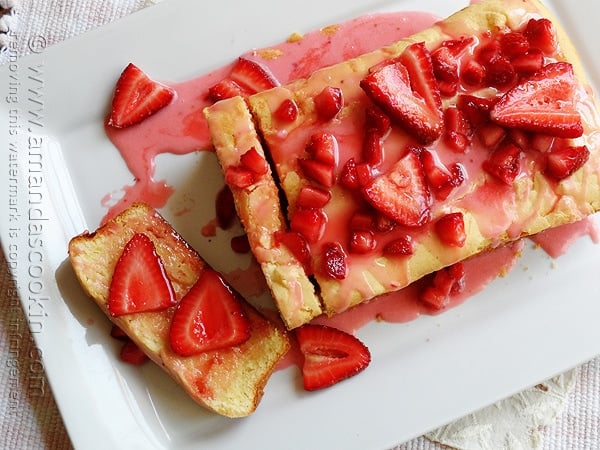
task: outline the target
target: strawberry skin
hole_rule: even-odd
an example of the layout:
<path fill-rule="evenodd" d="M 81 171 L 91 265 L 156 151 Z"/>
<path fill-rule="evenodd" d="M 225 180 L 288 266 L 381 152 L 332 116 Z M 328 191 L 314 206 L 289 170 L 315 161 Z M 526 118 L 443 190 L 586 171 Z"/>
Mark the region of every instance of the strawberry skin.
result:
<path fill-rule="evenodd" d="M 173 316 L 169 334 L 171 346 L 176 353 L 182 356 L 189 356 L 200 353 L 239 345 L 247 340 L 250 336 L 251 331 L 249 322 L 236 295 L 228 286 L 217 272 L 207 267 L 195 284 L 181 300 Z"/>
<path fill-rule="evenodd" d="M 576 83 L 572 65 L 565 62 L 558 62 L 549 64 L 522 81 L 502 96 L 498 102 L 491 108 L 490 116 L 493 121 L 500 125 L 511 128 L 517 128 L 563 138 L 576 138 L 583 134 L 582 121 L 573 101 L 576 87 Z"/>
<path fill-rule="evenodd" d="M 295 332 L 299 344 L 300 350 L 304 357 L 302 370 L 304 389 L 312 391 L 328 387 L 357 374 L 363 370 L 370 364 L 371 356 L 367 347 L 355 336 L 334 328 L 322 325 L 307 324 L 297 328 Z"/>
<path fill-rule="evenodd" d="M 111 316 L 118 316 L 135 313 L 163 310 L 176 304 L 175 294 L 171 283 L 166 274 L 162 261 L 156 252 L 153 242 L 144 234 L 139 233 L 134 235 L 126 245 L 115 267 L 109 290 L 108 309 Z"/>
<path fill-rule="evenodd" d="M 279 81 L 276 78 L 267 68 L 258 62 L 241 56 L 235 63 L 229 76 L 231 79 L 251 93 L 257 93 L 280 85 Z"/>
<path fill-rule="evenodd" d="M 171 88 L 155 81 L 151 79 L 140 69 L 131 62 L 124 70 L 117 82 L 113 97 L 111 111 L 108 121 L 108 125 L 118 128 L 125 128 L 140 122 L 146 118 L 154 114 L 169 104 L 173 99 L 175 95 L 175 91 Z"/>
<path fill-rule="evenodd" d="M 432 196 L 427 183 L 419 157 L 414 151 L 409 150 L 406 155 L 402 158 L 387 172 L 377 177 L 363 189 L 363 194 L 368 202 L 375 208 L 402 225 L 409 226 L 419 226 L 429 222 L 431 215 Z"/>

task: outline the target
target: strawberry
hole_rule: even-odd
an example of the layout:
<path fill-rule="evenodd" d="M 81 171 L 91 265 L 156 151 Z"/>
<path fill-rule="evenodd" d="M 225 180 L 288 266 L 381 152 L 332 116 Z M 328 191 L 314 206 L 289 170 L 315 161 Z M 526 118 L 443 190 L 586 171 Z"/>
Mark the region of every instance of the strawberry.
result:
<path fill-rule="evenodd" d="M 391 125 L 389 117 L 380 109 L 373 105 L 368 105 L 365 110 L 365 130 L 368 132 L 374 132 L 380 136 L 380 137 L 384 137 L 390 129 Z"/>
<path fill-rule="evenodd" d="M 251 331 L 249 322 L 241 306 L 239 298 L 224 281 L 218 273 L 210 268 L 206 268 L 192 287 L 181 300 L 173 316 L 169 332 L 169 337 L 172 349 L 181 356 L 189 356 L 209 351 L 240 345 L 250 337 Z"/>
<path fill-rule="evenodd" d="M 278 120 L 285 123 L 290 123 L 294 122 L 297 118 L 299 114 L 298 106 L 293 100 L 288 98 L 282 101 L 282 102 L 273 113 L 274 117 Z"/>
<path fill-rule="evenodd" d="M 352 190 L 357 189 L 360 187 L 359 177 L 357 171 L 357 164 L 354 158 L 349 158 L 343 167 L 341 172 L 339 182 L 345 187 Z"/>
<path fill-rule="evenodd" d="M 521 149 L 513 143 L 509 141 L 498 146 L 483 163 L 483 169 L 488 173 L 507 185 L 512 185 L 520 170 L 520 159 Z"/>
<path fill-rule="evenodd" d="M 309 185 L 306 185 L 301 188 L 296 201 L 297 207 L 302 208 L 322 208 L 330 201 L 331 197 L 331 192 Z"/>
<path fill-rule="evenodd" d="M 480 141 L 485 147 L 489 149 L 493 148 L 499 144 L 506 134 L 506 130 L 502 127 L 492 122 L 488 122 L 483 124 L 478 127 L 477 131 L 477 135 Z"/>
<path fill-rule="evenodd" d="M 361 230 L 352 232 L 350 240 L 349 248 L 352 253 L 364 254 L 374 250 L 376 245 L 376 241 L 375 236 L 373 232 L 369 230 Z"/>
<path fill-rule="evenodd" d="M 450 54 L 454 57 L 457 57 L 463 53 L 466 49 L 476 43 L 474 36 L 462 36 L 457 39 L 452 39 L 444 40 L 441 44 L 442 47 L 445 47 L 450 50 Z"/>
<path fill-rule="evenodd" d="M 247 168 L 242 166 L 229 166 L 225 172 L 225 181 L 229 186 L 233 186 L 240 189 L 244 189 L 254 184 L 256 180 L 254 172 Z"/>
<path fill-rule="evenodd" d="M 111 326 L 110 336 L 113 338 L 117 340 L 124 341 L 130 340 L 129 336 L 119 327 L 116 325 Z"/>
<path fill-rule="evenodd" d="M 307 274 L 310 274 L 310 266 L 311 256 L 309 247 L 307 241 L 301 234 L 293 231 L 283 232 L 285 231 L 276 231 L 274 235 L 275 243 L 278 245 L 284 245 L 304 267 Z"/>
<path fill-rule="evenodd" d="M 352 335 L 337 329 L 322 325 L 308 324 L 297 328 L 295 332 L 303 358 L 302 372 L 304 389 L 311 391 L 327 387 L 353 376 L 365 369 L 370 364 L 371 356 L 367 347 L 358 339 Z"/>
<path fill-rule="evenodd" d="M 373 166 L 379 165 L 383 160 L 384 154 L 383 149 L 383 145 L 381 135 L 377 132 L 373 130 L 367 130 L 365 134 L 364 143 L 363 141 L 362 157 L 363 161 Z"/>
<path fill-rule="evenodd" d="M 235 236 L 231 238 L 230 242 L 230 246 L 232 250 L 236 253 L 241 254 L 247 254 L 251 250 L 247 234 L 246 236 L 244 233 L 243 235 Z"/>
<path fill-rule="evenodd" d="M 348 268 L 346 259 L 347 257 L 341 245 L 336 242 L 328 242 L 323 247 L 321 265 L 321 273 L 331 278 L 339 280 L 345 279 L 348 272 Z"/>
<path fill-rule="evenodd" d="M 150 238 L 144 234 L 137 233 L 126 244 L 116 264 L 109 289 L 108 310 L 113 317 L 128 314 L 163 310 L 176 304 L 175 293 L 165 271 L 161 258 L 156 252 L 154 244 Z"/>
<path fill-rule="evenodd" d="M 490 118 L 500 125 L 511 128 L 517 128 L 567 138 L 575 138 L 584 134 L 580 115 L 575 106 L 574 97 L 576 86 L 572 65 L 565 62 L 558 62 L 549 64 L 522 81 L 503 95 L 500 99 L 490 110 Z"/>
<path fill-rule="evenodd" d="M 431 216 L 431 208 L 432 200 L 419 157 L 414 151 L 409 150 L 404 157 L 394 164 L 388 172 L 378 176 L 362 190 L 366 200 L 375 208 L 402 225 L 409 226 L 419 226 L 428 222 Z"/>
<path fill-rule="evenodd" d="M 108 121 L 108 125 L 118 128 L 124 128 L 138 123 L 157 112 L 169 104 L 173 99 L 175 95 L 175 91 L 171 88 L 155 81 L 151 79 L 140 69 L 131 62 L 125 68 L 117 82 L 112 101 L 111 112 Z"/>
<path fill-rule="evenodd" d="M 464 290 L 465 280 L 465 272 L 463 263 L 459 262 L 438 271 L 433 274 L 425 280 L 426 282 L 419 294 L 419 300 L 434 310 L 438 311 L 444 308 L 448 305 L 451 296 L 458 294 Z"/>
<path fill-rule="evenodd" d="M 435 76 L 438 81 L 441 80 L 449 82 L 458 82 L 458 63 L 456 59 L 452 54 L 450 49 L 445 46 L 441 46 L 432 53 L 431 56 L 433 71 Z"/>
<path fill-rule="evenodd" d="M 545 174 L 556 180 L 561 180 L 570 176 L 585 164 L 589 158 L 590 153 L 588 147 L 584 145 L 582 146 L 567 146 L 553 150 L 547 153 L 546 160 L 546 165 Z"/>
<path fill-rule="evenodd" d="M 315 159 L 298 159 L 298 163 L 304 175 L 311 180 L 316 182 L 325 187 L 332 187 L 335 182 L 335 175 L 333 166 Z"/>
<path fill-rule="evenodd" d="M 505 88 L 510 86 L 517 80 L 517 75 L 514 67 L 508 59 L 504 57 L 499 57 L 489 62 L 485 67 L 485 83 L 490 86 L 498 88 Z"/>
<path fill-rule="evenodd" d="M 241 56 L 234 64 L 228 77 L 244 88 L 250 93 L 257 93 L 280 85 L 280 84 L 273 74 L 264 66 L 258 62 Z"/>
<path fill-rule="evenodd" d="M 226 184 L 217 194 L 215 204 L 217 222 L 220 228 L 225 230 L 231 227 L 236 217 L 235 203 L 231 189 Z"/>
<path fill-rule="evenodd" d="M 464 180 L 464 174 L 462 171 L 462 166 L 456 163 L 449 168 L 444 165 L 433 150 L 423 149 L 420 156 L 426 178 L 430 187 L 433 192 L 435 197 L 440 200 L 445 200 L 454 188 L 460 185 Z"/>
<path fill-rule="evenodd" d="M 531 47 L 539 49 L 546 55 L 552 55 L 556 50 L 557 46 L 557 42 L 554 27 L 551 21 L 545 18 L 541 18 L 539 19 L 530 19 L 525 28 L 524 34 L 528 40 Z"/>
<path fill-rule="evenodd" d="M 464 217 L 462 212 L 455 212 L 453 213 L 449 213 L 443 216 L 434 223 L 434 228 L 437 235 L 443 243 L 450 246 L 459 247 L 464 246 L 466 239 L 466 234 L 465 230 Z"/>
<path fill-rule="evenodd" d="M 460 75 L 461 80 L 468 86 L 478 86 L 482 84 L 485 77 L 485 70 L 484 66 L 474 59 L 470 59 L 464 63 Z"/>
<path fill-rule="evenodd" d="M 457 109 L 461 111 L 473 129 L 490 120 L 489 119 L 489 112 L 495 103 L 491 99 L 465 94 L 458 96 L 456 105 Z"/>
<path fill-rule="evenodd" d="M 516 72 L 521 75 L 529 75 L 539 70 L 543 67 L 544 63 L 544 57 L 542 52 L 538 49 L 531 49 L 524 54 L 514 58 L 511 62 Z"/>
<path fill-rule="evenodd" d="M 130 340 L 126 340 L 121 347 L 119 356 L 122 361 L 129 364 L 136 365 L 140 365 L 147 361 L 148 359 L 147 355 L 141 350 L 137 344 Z"/>
<path fill-rule="evenodd" d="M 291 230 L 296 232 L 303 236 L 309 244 L 313 244 L 319 241 L 323 235 L 325 230 L 325 226 L 327 222 L 327 217 L 321 209 L 315 208 L 309 208 L 305 209 L 297 209 L 292 215 L 290 221 L 290 226 Z"/>
<path fill-rule="evenodd" d="M 267 173 L 269 168 L 268 164 L 264 156 L 259 153 L 255 147 L 252 147 L 240 156 L 240 163 L 246 168 L 258 175 L 263 175 Z"/>
<path fill-rule="evenodd" d="M 364 212 L 357 211 L 351 216 L 350 221 L 350 229 L 354 231 L 368 231 L 372 229 L 374 220 L 372 215 L 368 213 Z"/>
<path fill-rule="evenodd" d="M 241 96 L 247 96 L 248 92 L 236 82 L 228 78 L 225 78 L 209 88 L 208 91 L 208 96 L 211 101 L 215 102 L 240 95 Z"/>
<path fill-rule="evenodd" d="M 410 235 L 405 235 L 405 236 L 397 238 L 387 243 L 383 250 L 383 254 L 391 256 L 411 256 L 414 252 L 414 246 L 413 241 Z"/>
<path fill-rule="evenodd" d="M 441 97 L 434 74 L 430 55 L 423 43 L 415 43 L 405 49 L 401 55 L 389 63 L 376 66 L 360 83 L 362 88 L 375 104 L 379 106 L 391 119 L 397 122 L 424 144 L 430 144 L 441 135 L 442 121 Z"/>
<path fill-rule="evenodd" d="M 318 161 L 334 167 L 337 165 L 339 152 L 337 140 L 333 134 L 325 131 L 315 133 L 311 136 L 306 146 L 306 150 L 311 157 Z"/>
<path fill-rule="evenodd" d="M 341 89 L 337 87 L 327 86 L 318 94 L 314 98 L 314 103 L 318 118 L 323 121 L 328 121 L 334 118 L 341 110 L 343 106 L 343 95 Z"/>
<path fill-rule="evenodd" d="M 519 32 L 507 32 L 500 35 L 499 40 L 500 45 L 502 54 L 511 60 L 524 54 L 529 50 L 529 42 L 523 34 Z"/>

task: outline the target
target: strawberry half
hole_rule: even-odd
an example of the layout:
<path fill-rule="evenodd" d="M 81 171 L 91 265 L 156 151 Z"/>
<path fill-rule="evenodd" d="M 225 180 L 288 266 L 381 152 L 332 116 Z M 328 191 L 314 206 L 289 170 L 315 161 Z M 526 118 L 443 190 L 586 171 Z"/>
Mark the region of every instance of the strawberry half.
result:
<path fill-rule="evenodd" d="M 118 316 L 135 313 L 163 310 L 176 304 L 176 300 L 173 288 L 164 268 L 161 258 L 156 252 L 154 244 L 150 238 L 144 234 L 138 233 L 133 236 L 124 247 L 123 251 L 116 264 L 109 289 L 108 310 L 112 316 Z"/>
<path fill-rule="evenodd" d="M 329 326 L 308 324 L 297 328 L 295 333 L 299 343 L 300 350 L 304 357 L 302 368 L 304 390 L 312 391 L 327 387 L 353 376 L 365 369 L 370 364 L 371 358 L 369 350 L 359 339 L 352 335 Z"/>
<path fill-rule="evenodd" d="M 176 353 L 182 356 L 189 356 L 200 353 L 240 345 L 250 337 L 251 331 L 249 322 L 241 306 L 239 299 L 216 271 L 207 268 L 180 302 L 173 316 L 169 334 L 171 346 Z"/>
<path fill-rule="evenodd" d="M 511 128 L 518 128 L 526 130 L 564 138 L 575 138 L 583 135 L 583 128 L 580 115 L 575 106 L 574 99 L 576 84 L 572 65 L 565 62 L 558 62 L 549 64 L 522 81 L 503 95 L 497 103 L 490 109 L 490 116 L 493 121 L 500 125 Z"/>
<path fill-rule="evenodd" d="M 374 207 L 394 220 L 399 224 L 407 226 L 420 226 L 430 221 L 432 198 L 419 157 L 414 151 L 409 150 L 406 155 L 396 162 L 389 171 L 377 177 L 363 189 L 364 198 Z"/>
<path fill-rule="evenodd" d="M 233 66 L 229 77 L 238 84 L 245 88 L 251 93 L 257 93 L 280 85 L 279 81 L 276 78 L 267 68 L 258 62 L 244 57 L 240 57 Z"/>
<path fill-rule="evenodd" d="M 433 68 L 430 55 L 423 43 L 416 43 L 406 48 L 399 58 L 395 59 L 391 63 L 376 66 L 360 83 L 362 88 L 372 100 L 376 104 L 394 120 L 404 127 L 424 144 L 432 143 L 440 136 L 443 122 L 442 118 L 441 99 L 438 85 L 433 73 Z"/>
<path fill-rule="evenodd" d="M 108 125 L 118 128 L 124 128 L 140 122 L 166 106 L 171 102 L 175 95 L 175 91 L 171 88 L 155 81 L 151 79 L 140 69 L 132 63 L 129 63 L 122 73 L 116 85 L 112 101 L 111 112 L 108 121 Z"/>

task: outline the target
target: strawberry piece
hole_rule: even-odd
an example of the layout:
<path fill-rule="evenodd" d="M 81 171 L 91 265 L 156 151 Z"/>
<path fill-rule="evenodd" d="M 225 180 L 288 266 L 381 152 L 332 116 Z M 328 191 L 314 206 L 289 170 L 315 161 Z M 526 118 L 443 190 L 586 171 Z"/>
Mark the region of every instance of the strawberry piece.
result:
<path fill-rule="evenodd" d="M 568 146 L 553 150 L 548 153 L 547 152 L 545 174 L 559 181 L 570 176 L 571 175 L 585 164 L 589 158 L 590 153 L 588 147 L 584 145 L 582 146 Z"/>
<path fill-rule="evenodd" d="M 321 271 L 324 275 L 334 279 L 341 280 L 346 278 L 348 272 L 348 268 L 346 259 L 347 257 L 341 245 L 336 242 L 329 242 L 324 245 L 322 250 Z"/>
<path fill-rule="evenodd" d="M 458 62 L 452 54 L 450 49 L 444 45 L 432 52 L 431 56 L 433 72 L 437 80 L 442 80 L 448 82 L 458 82 Z"/>
<path fill-rule="evenodd" d="M 485 78 L 485 70 L 484 66 L 474 59 L 470 59 L 464 63 L 460 75 L 461 80 L 468 86 L 480 86 Z"/>
<path fill-rule="evenodd" d="M 267 173 L 269 169 L 268 164 L 264 156 L 259 153 L 255 147 L 252 147 L 240 156 L 240 163 L 246 168 L 258 175 L 263 175 Z"/>
<path fill-rule="evenodd" d="M 315 159 L 298 159 L 298 163 L 304 175 L 308 178 L 320 184 L 325 187 L 332 187 L 335 182 L 335 178 L 334 167 L 327 163 L 324 163 Z"/>
<path fill-rule="evenodd" d="M 301 188 L 296 201 L 297 207 L 302 208 L 322 208 L 330 201 L 331 197 L 331 192 L 309 185 L 306 185 Z"/>
<path fill-rule="evenodd" d="M 493 100 L 489 99 L 465 94 L 466 95 L 459 95 L 457 101 L 456 107 L 461 111 L 470 124 L 473 129 L 484 123 L 489 121 L 489 112 L 494 103 Z"/>
<path fill-rule="evenodd" d="M 521 149 L 511 142 L 505 142 L 494 150 L 490 155 L 483 163 L 483 169 L 495 178 L 508 185 L 511 185 L 518 174 L 520 169 L 520 159 Z"/>
<path fill-rule="evenodd" d="M 130 340 L 126 340 L 121 347 L 119 355 L 120 358 L 123 362 L 134 365 L 140 365 L 146 362 L 148 359 L 147 355 L 141 350 L 139 346 Z"/>
<path fill-rule="evenodd" d="M 390 129 L 391 125 L 390 119 L 382 110 L 377 107 L 373 105 L 369 105 L 365 110 L 365 128 L 366 132 L 373 132 L 377 134 L 381 137 L 384 137 Z"/>
<path fill-rule="evenodd" d="M 430 150 L 424 149 L 420 154 L 420 156 L 426 178 L 436 198 L 440 200 L 445 200 L 454 188 L 461 184 L 465 177 L 459 173 L 453 174 L 439 159 L 436 153 Z M 456 165 L 459 171 L 461 166 Z"/>
<path fill-rule="evenodd" d="M 349 248 L 352 253 L 364 254 L 369 252 L 375 249 L 376 245 L 376 241 L 375 236 L 373 232 L 369 230 L 359 230 L 351 233 Z"/>
<path fill-rule="evenodd" d="M 315 133 L 311 136 L 306 146 L 306 150 L 311 157 L 316 160 L 325 164 L 329 165 L 333 168 L 337 165 L 339 152 L 337 140 L 333 134 L 325 131 Z"/>
<path fill-rule="evenodd" d="M 511 85 L 516 81 L 517 77 L 516 71 L 510 61 L 504 57 L 499 57 L 488 63 L 485 67 L 485 83 L 491 86 L 502 89 Z"/>
<path fill-rule="evenodd" d="M 456 58 L 462 53 L 469 47 L 475 44 L 475 38 L 472 36 L 463 36 L 457 39 L 452 39 L 444 40 L 441 44 L 441 46 L 445 47 L 449 50 L 451 55 Z"/>
<path fill-rule="evenodd" d="M 511 128 L 517 128 L 567 138 L 575 138 L 583 135 L 583 128 L 580 115 L 575 106 L 574 97 L 576 86 L 572 65 L 565 62 L 558 62 L 549 64 L 522 81 L 506 93 L 500 99 L 491 109 L 490 114 L 491 119 L 500 125 Z"/>
<path fill-rule="evenodd" d="M 531 148 L 542 153 L 549 151 L 553 147 L 554 143 L 558 138 L 551 136 L 537 133 L 533 135 L 531 142 Z"/>
<path fill-rule="evenodd" d="M 430 55 L 423 43 L 416 43 L 406 48 L 400 57 L 387 64 L 377 66 L 361 81 L 360 85 L 374 103 L 380 107 L 392 120 L 396 121 L 424 144 L 428 144 L 436 140 L 441 135 L 442 121 L 441 97 L 434 74 Z"/>
<path fill-rule="evenodd" d="M 357 166 L 356 162 L 354 158 L 349 158 L 343 167 L 340 176 L 339 180 L 342 186 L 352 190 L 359 189 L 360 185 L 359 179 L 357 171 Z"/>
<path fill-rule="evenodd" d="M 231 227 L 236 217 L 235 203 L 231 189 L 226 184 L 217 194 L 215 204 L 216 216 L 217 222 L 220 228 L 225 230 Z"/>
<path fill-rule="evenodd" d="M 231 79 L 244 88 L 250 93 L 256 93 L 281 85 L 275 77 L 265 66 L 258 62 L 244 57 L 240 57 L 233 66 L 229 76 Z"/>
<path fill-rule="evenodd" d="M 350 219 L 350 229 L 354 231 L 368 231 L 372 230 L 374 223 L 374 219 L 372 215 L 368 213 L 358 211 L 354 213 Z"/>
<path fill-rule="evenodd" d="M 249 253 L 251 249 L 247 235 L 243 235 L 235 236 L 231 238 L 230 243 L 231 249 L 236 253 L 240 254 L 244 254 Z"/>
<path fill-rule="evenodd" d="M 414 252 L 414 246 L 413 241 L 410 235 L 406 235 L 395 239 L 387 243 L 384 247 L 383 252 L 385 255 L 396 256 L 411 256 Z"/>
<path fill-rule="evenodd" d="M 477 131 L 477 135 L 479 139 L 484 146 L 489 149 L 493 148 L 500 143 L 500 141 L 504 138 L 506 134 L 506 130 L 502 127 L 494 123 L 489 122 L 483 124 L 478 127 Z"/>
<path fill-rule="evenodd" d="M 370 364 L 371 356 L 367 347 L 355 336 L 334 328 L 322 325 L 307 324 L 300 327 L 295 330 L 300 350 L 304 357 L 302 372 L 304 389 L 312 391 L 328 387 L 357 374 L 362 371 Z"/>
<path fill-rule="evenodd" d="M 414 151 L 409 150 L 405 156 L 395 163 L 389 171 L 377 177 L 363 189 L 363 194 L 367 201 L 375 208 L 393 219 L 399 224 L 407 226 L 419 226 L 429 222 L 431 215 L 431 206 L 432 200 L 419 157 Z"/>
<path fill-rule="evenodd" d="M 551 55 L 555 53 L 557 46 L 557 42 L 554 27 L 551 21 L 545 18 L 541 18 L 539 19 L 530 19 L 525 28 L 524 34 L 528 40 L 531 47 L 539 49 L 546 55 Z"/>
<path fill-rule="evenodd" d="M 362 154 L 362 158 L 364 162 L 374 166 L 381 164 L 384 158 L 383 145 L 381 136 L 377 131 L 367 130 L 365 134 L 365 138 L 363 143 Z"/>
<path fill-rule="evenodd" d="M 244 189 L 254 184 L 256 180 L 255 175 L 251 170 L 245 167 L 241 166 L 229 166 L 225 172 L 225 181 L 229 186 L 233 186 L 240 189 Z"/>
<path fill-rule="evenodd" d="M 314 103 L 318 118 L 323 121 L 328 121 L 334 118 L 341 110 L 343 106 L 343 95 L 341 89 L 337 87 L 327 86 L 318 94 L 314 98 Z"/>
<path fill-rule="evenodd" d="M 500 35 L 499 40 L 502 54 L 511 60 L 526 53 L 529 49 L 529 42 L 525 35 L 519 32 L 507 32 Z"/>
<path fill-rule="evenodd" d="M 456 107 L 447 107 L 444 112 L 444 123 L 446 131 L 451 131 L 459 133 L 467 137 L 472 134 L 472 130 L 470 125 L 468 121 L 465 116 L 464 112 Z"/>
<path fill-rule="evenodd" d="M 465 153 L 467 149 L 471 142 L 471 140 L 465 135 L 455 131 L 449 130 L 444 133 L 444 141 L 451 149 L 453 151 L 457 153 Z"/>
<path fill-rule="evenodd" d="M 140 69 L 132 63 L 129 63 L 121 74 L 116 85 L 112 101 L 111 112 L 108 121 L 108 125 L 118 128 L 124 128 L 138 123 L 157 112 L 169 104 L 173 99 L 175 95 L 175 91 L 171 88 L 155 81 L 151 79 Z"/>
<path fill-rule="evenodd" d="M 129 336 L 119 327 L 116 325 L 111 326 L 110 336 L 113 338 L 121 341 L 125 341 L 130 340 Z"/>
<path fill-rule="evenodd" d="M 297 118 L 299 114 L 298 105 L 291 99 L 285 99 L 273 113 L 274 117 L 278 120 L 286 123 L 290 123 L 294 122 Z"/>
<path fill-rule="evenodd" d="M 455 212 L 453 213 L 449 213 L 443 216 L 435 222 L 434 227 L 436 234 L 443 243 L 450 246 L 459 247 L 463 247 L 466 241 L 466 234 L 465 230 L 464 217 L 462 212 Z"/>
<path fill-rule="evenodd" d="M 172 349 L 181 356 L 188 356 L 219 349 L 240 345 L 250 337 L 251 331 L 250 324 L 241 306 L 239 297 L 235 294 L 218 273 L 207 267 L 202 273 L 197 281 L 181 300 L 173 316 L 169 332 L 169 337 Z"/>
<path fill-rule="evenodd" d="M 459 262 L 438 271 L 431 276 L 419 294 L 419 300 L 437 312 L 448 306 L 451 296 L 458 294 L 464 290 L 465 280 L 465 272 L 463 263 Z"/>
<path fill-rule="evenodd" d="M 154 244 L 150 238 L 144 234 L 137 233 L 126 244 L 116 264 L 109 289 L 108 310 L 113 317 L 128 314 L 163 310 L 176 304 L 175 293 L 165 271 L 161 258 L 157 253 Z"/>
<path fill-rule="evenodd" d="M 543 67 L 544 63 L 544 57 L 542 52 L 538 49 L 530 49 L 528 52 L 513 59 L 511 62 L 516 72 L 520 75 L 525 76 L 530 75 L 535 72 L 539 70 Z"/>
<path fill-rule="evenodd" d="M 290 222 L 290 226 L 291 230 L 297 232 L 305 238 L 309 244 L 314 244 L 320 240 L 324 233 L 327 221 L 327 217 L 321 209 L 313 208 L 309 208 L 305 209 L 297 209 L 292 215 Z"/>
<path fill-rule="evenodd" d="M 299 233 L 292 231 L 287 232 L 279 231 L 275 231 L 274 237 L 276 244 L 285 246 L 304 267 L 307 274 L 310 274 L 310 266 L 311 256 L 309 246 L 305 238 Z"/>
<path fill-rule="evenodd" d="M 216 102 L 224 99 L 231 98 L 237 96 L 246 96 L 250 93 L 234 81 L 228 78 L 225 78 L 209 88 L 208 91 L 208 96 L 211 101 Z"/>

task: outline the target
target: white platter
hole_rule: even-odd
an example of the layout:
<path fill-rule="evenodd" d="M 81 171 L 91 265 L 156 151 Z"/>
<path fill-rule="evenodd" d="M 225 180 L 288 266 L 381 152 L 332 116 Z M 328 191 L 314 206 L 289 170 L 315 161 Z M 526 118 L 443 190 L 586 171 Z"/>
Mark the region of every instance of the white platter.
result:
<path fill-rule="evenodd" d="M 86 449 L 229 449 L 233 448 L 292 449 L 300 448 L 387 449 L 568 369 L 600 354 L 600 285 L 597 281 L 600 248 L 587 239 L 579 240 L 567 255 L 553 261 L 540 251 L 529 249 L 509 276 L 495 281 L 488 289 L 459 307 L 435 317 L 424 317 L 404 325 L 373 323 L 357 333 L 371 348 L 374 362 L 363 374 L 322 392 L 307 394 L 298 389 L 298 373 L 291 369 L 277 372 L 269 382 L 264 399 L 255 414 L 243 420 L 224 419 L 204 412 L 189 400 L 158 368 L 148 364 L 142 369 L 125 366 L 115 358 L 116 344 L 108 337 L 109 323 L 80 290 L 67 261 L 67 240 L 86 229 L 95 229 L 107 210 L 100 205 L 103 196 L 131 183 L 131 177 L 118 153 L 103 134 L 102 121 L 117 75 L 129 61 L 135 61 L 155 78 L 178 82 L 209 71 L 250 49 L 278 43 L 294 31 L 305 32 L 370 12 L 389 10 L 425 10 L 444 16 L 466 5 L 466 1 L 378 1 L 306 0 L 292 12 L 288 3 L 265 0 L 246 2 L 227 0 L 209 4 L 190 0 L 170 0 L 97 30 L 9 64 L 1 68 L 1 123 L 7 125 L 0 137 L 3 157 L 9 176 L 0 178 L 0 197 L 8 212 L 0 214 L 1 243 L 17 280 L 26 317 L 30 323 L 54 393 L 75 448 Z M 199 235 L 198 228 L 213 216 L 212 201 L 221 181 L 212 155 L 194 154 L 181 158 L 161 156 L 157 162 L 159 175 L 173 181 L 200 172 L 209 176 L 206 187 L 195 192 L 195 225 L 173 214 L 173 204 L 162 211 L 211 264 L 224 269 L 233 262 L 218 257 L 220 248 L 228 243 L 226 236 L 209 241 Z M 593 84 L 600 87 L 600 40 L 592 18 L 600 16 L 600 4 L 593 0 L 573 2 L 548 1 L 578 45 Z M 40 153 L 43 159 L 42 180 L 30 178 Z"/>

